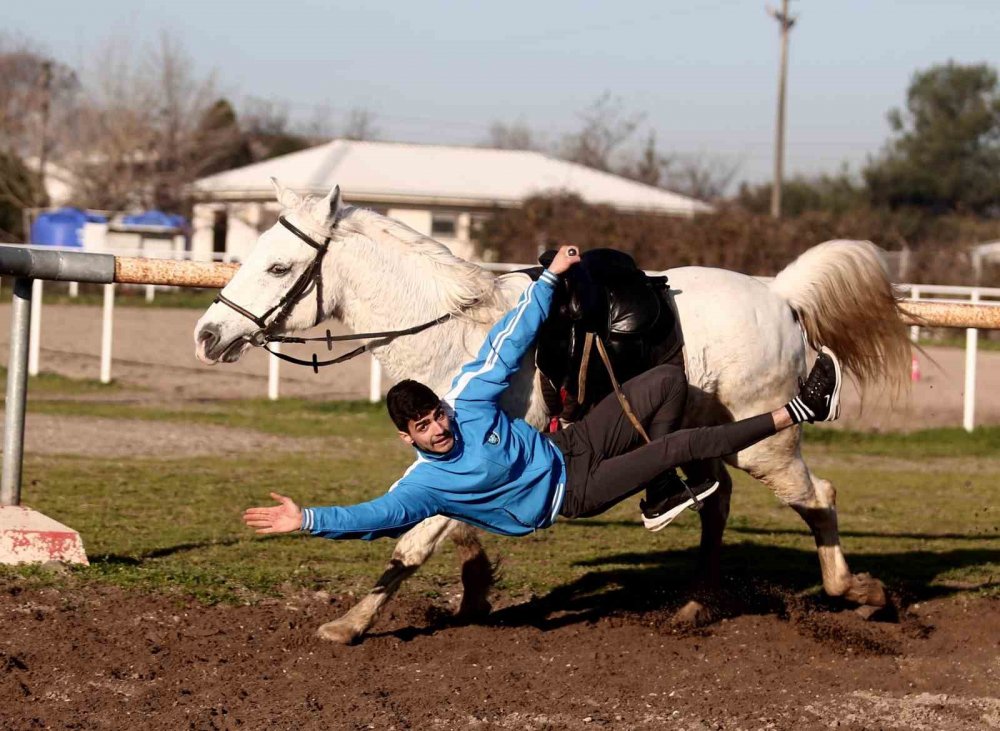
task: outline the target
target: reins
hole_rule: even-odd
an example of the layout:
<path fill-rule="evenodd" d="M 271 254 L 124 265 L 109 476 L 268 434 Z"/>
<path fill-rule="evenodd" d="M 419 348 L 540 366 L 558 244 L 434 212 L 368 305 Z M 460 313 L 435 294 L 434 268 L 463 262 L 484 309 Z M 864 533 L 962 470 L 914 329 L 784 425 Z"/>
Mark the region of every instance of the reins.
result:
<path fill-rule="evenodd" d="M 386 341 L 402 336 L 414 334 L 421 332 L 446 321 L 453 317 L 453 313 L 448 313 L 435 319 L 416 326 L 400 330 L 334 336 L 328 328 L 324 337 L 305 337 L 265 335 L 266 342 L 261 346 L 272 355 L 282 360 L 296 364 L 311 367 L 316 374 L 319 368 L 344 362 L 364 353 L 372 348 L 375 340 L 380 339 Z M 267 347 L 271 343 L 294 343 L 301 344 L 309 342 L 326 342 L 328 350 L 332 351 L 334 342 L 368 339 L 373 340 L 331 360 L 320 361 L 314 352 L 310 361 L 293 357 Z"/>

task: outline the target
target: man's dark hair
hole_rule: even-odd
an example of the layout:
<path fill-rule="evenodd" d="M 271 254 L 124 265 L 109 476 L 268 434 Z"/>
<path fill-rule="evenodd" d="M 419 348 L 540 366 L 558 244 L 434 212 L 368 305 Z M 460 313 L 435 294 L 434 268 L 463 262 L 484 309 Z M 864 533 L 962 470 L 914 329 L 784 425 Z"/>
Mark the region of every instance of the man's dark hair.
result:
<path fill-rule="evenodd" d="M 390 418 L 401 432 L 407 432 L 409 420 L 416 420 L 437 408 L 440 403 L 440 398 L 427 386 L 417 381 L 406 379 L 393 386 L 388 392 L 386 398 L 386 404 Z"/>

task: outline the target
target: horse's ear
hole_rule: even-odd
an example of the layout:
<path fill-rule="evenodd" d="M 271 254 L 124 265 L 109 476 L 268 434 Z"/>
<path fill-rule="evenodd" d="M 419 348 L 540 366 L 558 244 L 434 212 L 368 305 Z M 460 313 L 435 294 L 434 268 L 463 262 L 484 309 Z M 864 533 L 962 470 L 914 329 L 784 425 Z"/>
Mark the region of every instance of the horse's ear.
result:
<path fill-rule="evenodd" d="M 296 208 L 302 203 L 302 198 L 293 191 L 285 187 L 279 182 L 277 178 L 272 176 L 270 180 L 274 188 L 277 199 L 283 208 L 292 209 Z"/>
<path fill-rule="evenodd" d="M 322 207 L 328 222 L 334 223 L 338 220 L 345 205 L 342 198 L 339 186 L 337 184 L 323 200 Z"/>

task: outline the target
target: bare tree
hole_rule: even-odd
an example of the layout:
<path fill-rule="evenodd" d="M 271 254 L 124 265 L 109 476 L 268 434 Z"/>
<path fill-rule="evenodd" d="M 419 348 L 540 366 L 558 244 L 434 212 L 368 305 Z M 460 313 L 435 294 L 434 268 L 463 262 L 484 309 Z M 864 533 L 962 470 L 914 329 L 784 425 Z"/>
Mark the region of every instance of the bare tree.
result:
<path fill-rule="evenodd" d="M 702 154 L 675 155 L 670 160 L 661 183 L 662 187 L 697 199 L 709 201 L 720 199 L 726 192 L 741 167 L 741 163 L 728 158 L 701 153 Z"/>
<path fill-rule="evenodd" d="M 61 134 L 62 127 L 72 118 L 72 111 L 79 88 L 79 82 L 73 70 L 55 60 L 26 40 L 0 34 L 0 151 L 24 157 L 33 156 L 38 163 L 32 166 L 44 177 L 45 164 Z"/>
<path fill-rule="evenodd" d="M 659 186 L 667 171 L 673 163 L 673 158 L 663 154 L 659 151 L 657 146 L 655 132 L 650 131 L 638 156 L 633 160 L 625 162 L 617 172 L 626 177 L 654 186 Z"/>
<path fill-rule="evenodd" d="M 621 100 L 606 92 L 580 114 L 583 124 L 582 128 L 577 132 L 566 135 L 559 146 L 559 152 L 564 159 L 601 170 L 609 171 L 614 168 L 614 157 L 620 146 L 632 136 L 644 118 L 644 114 L 625 115 Z"/>
<path fill-rule="evenodd" d="M 63 165 L 70 170 L 75 181 L 74 198 L 83 206 L 114 209 L 138 205 L 151 198 L 151 190 L 147 188 L 147 170 L 156 151 L 153 123 L 156 101 L 135 60 L 135 52 L 127 40 L 119 38 L 107 38 L 92 57 L 98 61 L 82 70 L 85 92 L 78 111 L 77 126 L 72 130 L 71 151 L 62 160 Z"/>
<path fill-rule="evenodd" d="M 493 123 L 490 127 L 487 140 L 482 145 L 496 149 L 521 150 L 536 150 L 541 149 L 541 145 L 532 129 L 523 120 L 510 123 L 506 123 L 498 121 Z"/>
<path fill-rule="evenodd" d="M 186 196 L 186 186 L 215 164 L 221 156 L 228 153 L 232 142 L 229 136 L 235 132 L 231 127 L 218 130 L 226 139 L 218 139 L 216 135 L 204 135 L 198 126 L 217 98 L 214 74 L 202 76 L 196 73 L 192 59 L 177 38 L 165 32 L 160 35 L 158 46 L 148 54 L 145 60 L 146 75 L 159 101 L 153 121 L 156 148 L 152 163 L 154 191 L 153 204 L 159 208 L 177 210 Z"/>
<path fill-rule="evenodd" d="M 186 186 L 231 150 L 231 140 L 206 135 L 200 124 L 217 99 L 213 77 L 198 75 L 191 59 L 177 39 L 164 32 L 154 48 L 139 54 L 126 39 L 112 37 L 105 41 L 97 56 L 98 64 L 84 70 L 85 98 L 78 111 L 78 122 L 73 146 L 78 152 L 63 159 L 77 181 L 77 197 L 82 204 L 105 208 L 120 208 L 139 205 L 178 210 L 183 204 Z M 231 126 L 224 129 L 227 136 L 239 133 Z"/>
<path fill-rule="evenodd" d="M 361 141 L 368 140 L 373 140 L 379 138 L 380 132 L 375 125 L 375 115 L 371 111 L 361 108 L 354 108 L 348 113 L 347 118 L 340 136 L 345 139 Z"/>

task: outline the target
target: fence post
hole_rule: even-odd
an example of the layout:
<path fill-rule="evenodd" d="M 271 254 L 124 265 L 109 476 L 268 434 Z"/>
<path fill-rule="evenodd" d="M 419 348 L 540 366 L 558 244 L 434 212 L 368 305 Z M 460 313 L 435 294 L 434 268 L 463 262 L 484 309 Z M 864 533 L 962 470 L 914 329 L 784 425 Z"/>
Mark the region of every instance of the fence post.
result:
<path fill-rule="evenodd" d="M 79 294 L 79 283 L 74 281 L 68 283 L 68 296 L 71 298 L 77 298 Z"/>
<path fill-rule="evenodd" d="M 114 304 L 115 284 L 104 284 L 103 291 L 102 332 L 100 370 L 100 383 L 110 383 L 111 379 Z"/>
<path fill-rule="evenodd" d="M 43 292 L 43 281 L 35 278 L 32 282 L 32 293 L 29 299 L 31 309 L 28 360 L 28 376 L 35 376 L 39 375 L 40 355 L 40 334 L 41 312 Z"/>
<path fill-rule="evenodd" d="M 145 301 L 148 303 L 152 303 L 155 298 L 155 293 L 156 285 L 145 285 Z"/>
<path fill-rule="evenodd" d="M 381 379 L 382 378 L 381 365 L 377 358 L 371 356 L 370 377 L 369 402 L 376 403 L 380 401 L 382 388 Z"/>
<path fill-rule="evenodd" d="M 19 278 L 14 281 L 11 315 L 10 349 L 6 389 L 5 419 L 2 473 L 0 480 L 0 506 L 15 506 L 20 504 L 20 492 L 22 472 L 27 375 L 31 322 L 32 300 L 34 289 L 31 279 Z"/>
<path fill-rule="evenodd" d="M 912 343 L 918 343 L 920 335 L 920 325 L 912 325 L 910 328 L 910 339 Z M 912 285 L 910 293 L 911 298 L 915 300 L 920 300 L 920 288 Z"/>
<path fill-rule="evenodd" d="M 970 327 L 966 332 L 966 350 L 963 426 L 966 431 L 971 433 L 974 429 L 975 409 L 977 352 L 978 340 L 978 330 Z M 971 294 L 970 302 L 977 303 L 980 299 L 980 294 L 978 289 L 974 289 Z"/>
<path fill-rule="evenodd" d="M 274 401 L 279 399 L 279 384 L 280 380 L 279 375 L 280 359 L 270 355 L 268 357 L 268 399 Z M 273 343 L 272 346 L 276 352 L 280 352 L 281 348 L 281 343 Z"/>

